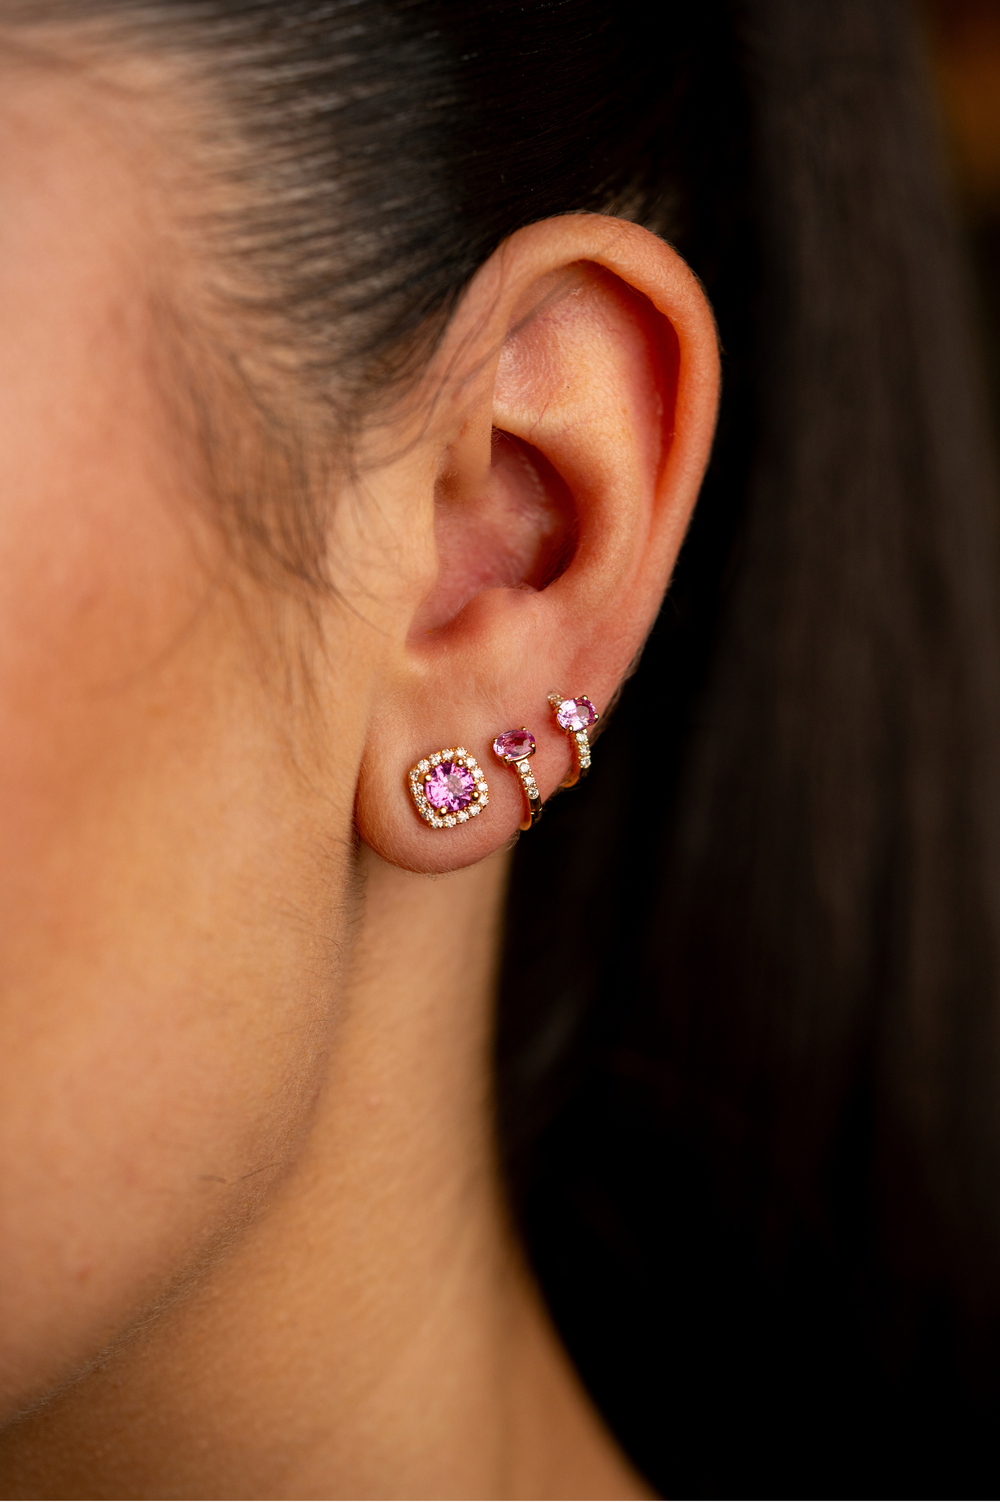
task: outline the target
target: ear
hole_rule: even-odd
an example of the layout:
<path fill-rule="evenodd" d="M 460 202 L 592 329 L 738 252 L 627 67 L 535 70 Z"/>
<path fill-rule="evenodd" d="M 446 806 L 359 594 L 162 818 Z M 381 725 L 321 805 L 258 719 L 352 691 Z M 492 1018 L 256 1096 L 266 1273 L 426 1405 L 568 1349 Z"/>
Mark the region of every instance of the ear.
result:
<path fill-rule="evenodd" d="M 409 571 L 401 572 L 389 640 L 374 688 L 356 806 L 359 835 L 385 860 L 411 870 L 442 873 L 479 860 L 509 840 L 524 816 L 520 779 L 490 749 L 499 732 L 526 726 L 538 744 L 530 766 L 543 799 L 572 771 L 572 747 L 548 703 L 549 692 L 589 696 L 600 712 L 607 706 L 655 618 L 686 529 L 710 451 L 717 404 L 718 357 L 712 312 L 695 277 L 670 247 L 638 226 L 601 216 L 571 215 L 533 225 L 507 239 L 471 283 L 428 374 L 419 431 L 384 472 L 378 485 L 383 510 L 397 504 Z M 408 791 L 407 772 L 431 752 L 462 746 L 488 777 L 489 801 L 479 816 L 450 828 L 432 829 L 418 815 Z"/>

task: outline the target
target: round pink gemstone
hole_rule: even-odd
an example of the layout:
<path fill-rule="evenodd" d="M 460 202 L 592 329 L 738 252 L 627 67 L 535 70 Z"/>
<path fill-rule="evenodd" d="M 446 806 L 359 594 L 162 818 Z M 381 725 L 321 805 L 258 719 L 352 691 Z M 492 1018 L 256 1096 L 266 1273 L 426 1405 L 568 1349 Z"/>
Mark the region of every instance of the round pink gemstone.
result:
<path fill-rule="evenodd" d="M 434 768 L 426 778 L 424 789 L 427 800 L 436 809 L 449 813 L 455 813 L 465 808 L 471 803 L 475 785 L 473 775 L 467 768 L 450 761 L 444 761 Z"/>
<path fill-rule="evenodd" d="M 582 696 L 575 699 L 567 699 L 562 701 L 556 713 L 557 722 L 566 731 L 576 732 L 587 729 L 594 724 L 597 716 L 593 705 L 588 697 Z"/>
<path fill-rule="evenodd" d="M 507 731 L 497 736 L 493 744 L 494 753 L 500 758 L 509 761 L 519 761 L 533 754 L 536 748 L 535 740 L 531 732 L 521 729 Z"/>

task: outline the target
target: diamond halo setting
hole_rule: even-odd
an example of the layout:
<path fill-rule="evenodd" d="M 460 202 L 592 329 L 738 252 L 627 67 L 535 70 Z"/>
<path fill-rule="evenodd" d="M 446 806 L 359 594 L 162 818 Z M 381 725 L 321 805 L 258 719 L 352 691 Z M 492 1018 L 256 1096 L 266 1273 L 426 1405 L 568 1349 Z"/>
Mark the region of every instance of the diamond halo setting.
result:
<path fill-rule="evenodd" d="M 462 746 L 433 752 L 420 759 L 407 774 L 408 789 L 417 813 L 429 827 L 436 829 L 453 828 L 478 816 L 489 802 L 489 792 L 485 775 L 475 759 Z"/>

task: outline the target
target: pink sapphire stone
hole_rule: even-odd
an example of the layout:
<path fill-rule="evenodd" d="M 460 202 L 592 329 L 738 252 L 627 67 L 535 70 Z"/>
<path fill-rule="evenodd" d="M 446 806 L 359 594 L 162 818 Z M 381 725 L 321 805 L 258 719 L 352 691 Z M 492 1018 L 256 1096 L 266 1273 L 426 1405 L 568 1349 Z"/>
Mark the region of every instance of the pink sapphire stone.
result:
<path fill-rule="evenodd" d="M 556 713 L 557 722 L 565 731 L 576 732 L 587 729 L 594 724 L 597 716 L 593 705 L 588 698 L 582 696 L 575 699 L 567 699 L 562 701 Z"/>
<path fill-rule="evenodd" d="M 494 753 L 500 758 L 507 761 L 519 761 L 534 754 L 536 747 L 535 739 L 531 733 L 522 729 L 508 731 L 498 735 L 493 744 Z"/>
<path fill-rule="evenodd" d="M 425 780 L 424 789 L 427 800 L 434 808 L 449 813 L 455 813 L 465 808 L 471 803 L 475 785 L 473 775 L 466 767 L 462 767 L 451 761 L 444 761 L 434 768 Z"/>

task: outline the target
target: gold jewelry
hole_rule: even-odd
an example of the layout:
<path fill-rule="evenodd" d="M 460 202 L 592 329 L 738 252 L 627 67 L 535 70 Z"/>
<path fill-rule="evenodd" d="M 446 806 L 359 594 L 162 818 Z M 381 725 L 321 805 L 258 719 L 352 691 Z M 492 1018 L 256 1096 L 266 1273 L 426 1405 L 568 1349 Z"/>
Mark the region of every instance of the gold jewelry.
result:
<path fill-rule="evenodd" d="M 506 731 L 497 736 L 493 743 L 493 753 L 519 776 L 526 806 L 525 815 L 519 826 L 522 831 L 534 826 L 542 815 L 542 806 L 539 791 L 529 764 L 529 758 L 534 755 L 536 748 L 535 737 L 522 726 L 521 730 Z"/>
<path fill-rule="evenodd" d="M 451 828 L 477 816 L 489 801 L 487 782 L 475 759 L 467 753 L 464 747 L 434 752 L 417 763 L 408 773 L 408 788 L 418 814 L 432 829 Z"/>
<path fill-rule="evenodd" d="M 574 749 L 574 769 L 560 786 L 572 787 L 587 773 L 591 764 L 591 750 L 588 733 L 589 728 L 595 724 L 600 717 L 590 699 L 583 694 L 569 700 L 557 692 L 551 692 L 548 701 L 554 712 L 557 723 L 571 738 Z"/>

